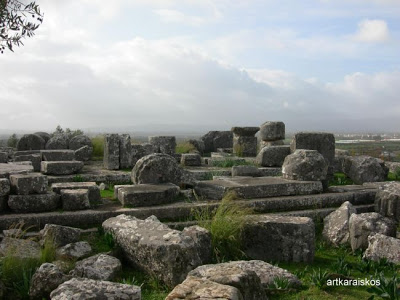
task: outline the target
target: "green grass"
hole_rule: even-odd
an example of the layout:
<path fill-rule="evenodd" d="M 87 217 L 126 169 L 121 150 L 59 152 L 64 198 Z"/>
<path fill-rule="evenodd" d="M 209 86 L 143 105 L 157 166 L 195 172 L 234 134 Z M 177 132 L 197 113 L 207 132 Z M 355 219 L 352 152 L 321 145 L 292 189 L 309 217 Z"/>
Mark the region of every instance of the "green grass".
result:
<path fill-rule="evenodd" d="M 253 165 L 255 164 L 247 161 L 235 159 L 229 158 L 227 158 L 223 160 L 213 160 L 212 162 L 212 166 L 217 167 L 225 168 L 229 168 L 234 166 L 245 165 Z"/>
<path fill-rule="evenodd" d="M 93 149 L 92 156 L 93 160 L 98 160 L 103 158 L 104 154 L 104 137 L 103 135 L 99 135 L 97 136 L 92 138 L 91 140 L 93 145 Z"/>
<path fill-rule="evenodd" d="M 347 174 L 341 173 L 335 173 L 334 176 L 333 181 L 332 179 L 329 183 L 329 186 L 334 186 L 347 185 L 351 185 L 355 183 L 350 179 L 350 178 L 345 175 Z"/>
<path fill-rule="evenodd" d="M 195 146 L 194 145 L 190 143 L 185 141 L 177 144 L 175 150 L 175 152 L 181 154 L 185 153 L 189 153 L 197 150 Z"/>
<path fill-rule="evenodd" d="M 100 192 L 101 198 L 114 199 L 114 189 L 112 188 L 108 188 L 110 189 L 100 190 Z"/>

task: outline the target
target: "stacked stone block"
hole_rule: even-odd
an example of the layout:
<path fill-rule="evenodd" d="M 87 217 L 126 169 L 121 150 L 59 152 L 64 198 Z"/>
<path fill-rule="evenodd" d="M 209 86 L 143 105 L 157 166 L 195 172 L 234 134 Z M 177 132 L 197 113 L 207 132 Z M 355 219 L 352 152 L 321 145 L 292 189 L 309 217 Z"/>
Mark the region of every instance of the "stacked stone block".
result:
<path fill-rule="evenodd" d="M 132 150 L 131 140 L 130 135 L 126 134 L 118 135 L 120 134 L 106 134 L 104 140 L 104 158 L 103 162 L 104 164 L 104 168 L 111 170 L 115 170 L 133 167 Z"/>
<path fill-rule="evenodd" d="M 233 147 L 233 133 L 230 131 L 211 131 L 201 137 L 202 142 L 203 140 L 204 146 L 204 152 L 207 153 L 213 152 L 217 151 L 218 148 L 223 148 L 227 149 Z"/>
<path fill-rule="evenodd" d="M 257 139 L 254 135 L 259 131 L 260 127 L 234 127 L 230 130 L 233 132 L 233 152 L 236 156 L 249 157 L 255 157 L 257 154 Z"/>
<path fill-rule="evenodd" d="M 260 143 L 261 149 L 268 146 L 277 146 L 284 145 L 285 133 L 285 125 L 283 122 L 277 121 L 267 121 L 260 126 L 260 130 L 259 134 L 261 141 Z"/>

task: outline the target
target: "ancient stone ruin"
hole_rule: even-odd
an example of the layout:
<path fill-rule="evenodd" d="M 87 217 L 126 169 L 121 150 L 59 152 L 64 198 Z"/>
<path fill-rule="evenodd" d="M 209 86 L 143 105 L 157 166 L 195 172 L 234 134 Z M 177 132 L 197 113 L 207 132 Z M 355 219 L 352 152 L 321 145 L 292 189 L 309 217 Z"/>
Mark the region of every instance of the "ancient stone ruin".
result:
<path fill-rule="evenodd" d="M 396 226 L 400 219 L 400 185 L 396 183 L 384 183 L 389 169 L 382 160 L 366 156 L 355 157 L 335 148 L 334 134 L 318 132 L 298 132 L 285 144 L 285 123 L 278 121 L 267 121 L 259 126 L 247 127 L 234 127 L 225 131 L 210 131 L 197 140 L 191 139 L 186 141 L 190 146 L 188 153 L 176 153 L 177 140 L 175 136 L 150 136 L 147 143 L 134 144 L 129 134 L 105 134 L 104 139 L 104 154 L 102 162 L 91 161 L 93 146 L 89 136 L 81 135 L 72 138 L 64 134 L 52 135 L 42 132 L 24 135 L 19 141 L 16 149 L 6 148 L 0 150 L 0 228 L 4 231 L 0 245 L 0 256 L 9 253 L 23 257 L 37 257 L 45 245 L 51 242 L 56 246 L 56 259 L 39 267 L 31 279 L 30 294 L 32 298 L 71 299 L 102 298 L 105 292 L 116 299 L 141 299 L 141 290 L 139 286 L 114 282 L 125 263 L 166 284 L 170 292 L 166 299 L 254 299 L 267 299 L 268 286 L 278 278 L 285 278 L 295 286 L 300 286 L 301 282 L 296 276 L 267 262 L 299 262 L 312 265 L 316 250 L 315 220 L 324 218 L 323 238 L 333 246 L 350 245 L 353 251 L 363 249 L 365 259 L 377 260 L 384 258 L 399 264 L 399 243 L 396 237 Z M 246 217 L 240 242 L 247 260 L 213 263 L 212 234 L 192 218 L 194 210 L 215 210 L 230 195 L 234 195 L 233 202 L 245 208 L 251 208 L 251 214 Z M 101 227 L 119 247 L 119 253 L 95 253 L 87 241 L 81 240 L 85 228 Z M 11 226 L 21 222 L 41 232 L 35 241 L 24 237 L 22 231 L 8 230 Z M 356 184 L 335 187 L 328 184 L 336 171 L 344 172 Z M 66 259 L 74 260 L 73 268 L 66 272 L 61 262 Z M 379 245 L 384 245 L 391 251 L 382 251 Z M 103 190 L 109 191 L 111 195 L 105 196 Z"/>

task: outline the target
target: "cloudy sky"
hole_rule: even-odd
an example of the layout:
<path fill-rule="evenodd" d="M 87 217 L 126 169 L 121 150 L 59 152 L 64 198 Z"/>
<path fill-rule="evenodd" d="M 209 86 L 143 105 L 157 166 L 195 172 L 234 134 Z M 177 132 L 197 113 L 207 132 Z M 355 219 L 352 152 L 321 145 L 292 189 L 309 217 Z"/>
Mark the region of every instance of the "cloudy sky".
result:
<path fill-rule="evenodd" d="M 228 130 L 233 126 L 257 126 L 268 120 L 285 121 L 288 131 L 317 130 L 341 132 L 356 131 L 400 131 L 400 0 L 209 0 L 113 0 L 72 0 L 66 1 L 36 0 L 44 14 L 44 20 L 35 37 L 25 40 L 25 46 L 0 56 L 0 130 L 50 130 L 58 126 L 76 128 L 130 129 L 134 131 L 159 130 L 185 130 L 189 131 Z"/>

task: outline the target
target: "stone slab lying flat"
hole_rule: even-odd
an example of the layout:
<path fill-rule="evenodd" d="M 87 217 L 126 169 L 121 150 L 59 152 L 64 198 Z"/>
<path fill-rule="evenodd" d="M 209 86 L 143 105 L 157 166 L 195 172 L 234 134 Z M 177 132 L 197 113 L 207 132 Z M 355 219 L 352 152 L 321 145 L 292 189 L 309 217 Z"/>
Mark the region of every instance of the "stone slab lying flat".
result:
<path fill-rule="evenodd" d="M 46 193 L 48 194 L 26 195 L 10 195 L 8 201 L 8 205 L 11 210 L 20 213 L 32 213 L 41 212 L 52 211 L 56 210 L 59 206 L 60 202 L 60 196 L 54 193 Z"/>
<path fill-rule="evenodd" d="M 32 172 L 33 172 L 33 166 L 31 165 L 8 163 L 0 163 L 0 178 L 9 178 L 10 174 L 26 174 Z"/>
<path fill-rule="evenodd" d="M 88 195 L 90 203 L 98 203 L 101 199 L 100 193 L 100 189 L 99 188 L 95 182 L 68 182 L 64 183 L 55 183 L 51 185 L 51 190 L 60 195 L 62 190 L 69 190 L 84 189 L 88 190 Z"/>
<path fill-rule="evenodd" d="M 118 190 L 118 199 L 123 206 L 130 206 L 134 207 L 147 206 L 159 205 L 173 202 L 179 194 L 179 187 L 171 183 L 166 184 L 143 184 L 135 185 L 127 187 L 120 187 Z"/>
<path fill-rule="evenodd" d="M 64 149 L 66 150 L 41 150 L 42 160 L 45 161 L 71 161 L 75 160 L 75 155 L 74 150 L 70 150 Z"/>
<path fill-rule="evenodd" d="M 19 162 L 30 161 L 32 164 L 33 168 L 35 172 L 40 172 L 41 164 L 41 157 L 40 153 L 38 154 L 32 154 L 16 156 L 14 158 L 14 162 Z"/>
<path fill-rule="evenodd" d="M 18 174 L 10 175 L 10 181 L 12 193 L 20 195 L 39 194 L 43 194 L 47 193 L 47 189 L 48 185 L 47 176 L 43 175 L 40 173 L 31 173 L 27 174 Z"/>
<path fill-rule="evenodd" d="M 214 180 L 198 182 L 195 188 L 197 194 L 207 199 L 220 200 L 227 192 L 232 191 L 236 193 L 238 197 L 244 199 L 259 198 L 294 195 L 302 195 L 322 193 L 323 189 L 321 181 L 298 181 L 283 179 L 279 177 L 260 177 L 256 178 L 250 177 L 237 177 L 235 178 L 223 178 Z"/>
<path fill-rule="evenodd" d="M 42 161 L 41 166 L 41 172 L 47 175 L 66 175 L 78 173 L 83 167 L 84 165 L 82 161 Z"/>
<path fill-rule="evenodd" d="M 0 216 L 0 229 L 7 229 L 13 224 L 22 221 L 29 226 L 42 227 L 47 223 L 67 226 L 84 227 L 91 225 L 96 226 L 109 218 L 122 214 L 131 215 L 143 219 L 153 215 L 157 216 L 161 220 L 177 221 L 187 218 L 193 214 L 193 209 L 203 209 L 207 208 L 211 210 L 218 207 L 221 201 L 200 201 L 196 202 L 180 202 L 151 207 L 129 208 L 121 208 L 120 204 L 114 202 L 94 209 L 72 212 L 53 212 L 30 214 L 9 214 Z M 359 190 L 355 189 L 342 193 L 331 193 L 310 195 L 277 197 L 272 198 L 247 200 L 239 201 L 243 205 L 253 208 L 254 212 L 260 214 L 273 211 L 282 215 L 305 216 L 314 218 L 317 216 L 324 217 L 333 211 L 343 203 L 347 201 L 351 202 L 355 206 L 357 213 L 373 211 L 376 189 L 369 189 Z"/>
<path fill-rule="evenodd" d="M 231 168 L 223 168 L 207 167 L 209 168 L 201 167 L 196 168 L 190 167 L 185 167 L 185 170 L 189 171 L 195 180 L 209 180 L 214 176 L 231 176 L 232 172 Z"/>

